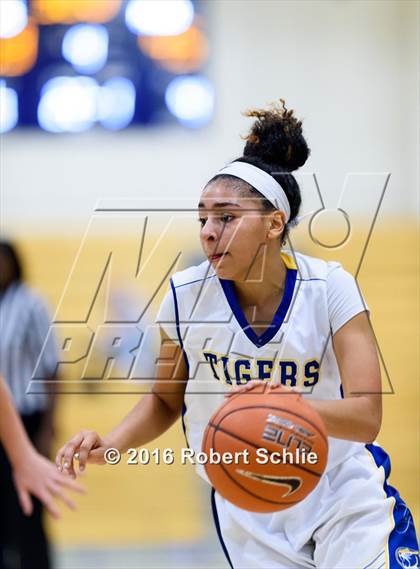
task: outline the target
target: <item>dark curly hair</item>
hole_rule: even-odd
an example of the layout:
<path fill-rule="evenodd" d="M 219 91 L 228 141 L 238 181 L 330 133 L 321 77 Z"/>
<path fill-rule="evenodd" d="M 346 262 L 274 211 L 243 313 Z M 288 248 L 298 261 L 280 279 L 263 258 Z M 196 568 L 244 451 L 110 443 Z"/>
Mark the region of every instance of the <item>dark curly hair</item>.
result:
<path fill-rule="evenodd" d="M 245 112 L 245 116 L 257 118 L 254 123 L 249 133 L 245 138 L 246 142 L 242 156 L 233 161 L 243 162 L 253 165 L 268 173 L 280 184 L 286 195 L 290 205 L 291 214 L 281 238 L 282 243 L 286 242 L 288 235 L 289 229 L 298 215 L 301 203 L 301 195 L 299 185 L 291 172 L 303 166 L 311 152 L 302 133 L 302 122 L 294 116 L 294 111 L 286 108 L 284 99 L 280 99 L 280 103 L 274 103 L 267 109 L 252 109 Z M 251 185 L 229 174 L 218 174 L 211 179 L 208 184 L 223 179 L 232 181 L 238 189 L 246 195 L 259 196 L 262 201 L 263 208 L 268 211 L 273 211 L 276 207 Z"/>

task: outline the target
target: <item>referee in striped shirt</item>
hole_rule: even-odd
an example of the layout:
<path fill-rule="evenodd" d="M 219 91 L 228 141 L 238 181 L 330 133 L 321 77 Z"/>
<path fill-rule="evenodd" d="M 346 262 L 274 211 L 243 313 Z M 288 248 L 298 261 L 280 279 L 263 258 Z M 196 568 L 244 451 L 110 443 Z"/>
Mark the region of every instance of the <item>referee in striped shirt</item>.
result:
<path fill-rule="evenodd" d="M 36 376 L 48 380 L 55 379 L 57 356 L 51 335 L 43 351 L 42 349 L 49 330 L 50 318 L 44 302 L 23 282 L 21 264 L 15 248 L 10 242 L 0 241 L 0 374 L 6 379 L 16 407 L 21 417 L 29 436 L 39 452 L 48 456 L 53 433 L 53 396 L 47 385 L 36 394 L 28 394 L 27 389 L 36 367 Z M 40 501 L 34 500 L 34 511 L 30 517 L 23 516 L 13 484 L 10 464 L 3 449 L 0 444 L 0 569 L 50 569 L 50 564 L 48 544 L 42 521 L 42 507 Z"/>

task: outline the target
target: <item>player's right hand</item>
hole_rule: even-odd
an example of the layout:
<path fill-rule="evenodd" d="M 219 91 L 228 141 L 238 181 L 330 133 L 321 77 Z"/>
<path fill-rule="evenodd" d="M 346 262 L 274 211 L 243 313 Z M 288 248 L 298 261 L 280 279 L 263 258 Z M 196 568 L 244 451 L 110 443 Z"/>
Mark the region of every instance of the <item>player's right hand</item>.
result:
<path fill-rule="evenodd" d="M 99 434 L 93 431 L 82 430 L 71 439 L 62 447 L 58 451 L 56 457 L 56 463 L 58 470 L 69 475 L 73 478 L 76 478 L 76 472 L 74 466 L 74 460 L 78 459 L 78 469 L 79 473 L 84 471 L 87 463 L 92 464 L 106 464 L 104 456 L 105 452 L 109 446 L 104 439 L 101 438 Z"/>

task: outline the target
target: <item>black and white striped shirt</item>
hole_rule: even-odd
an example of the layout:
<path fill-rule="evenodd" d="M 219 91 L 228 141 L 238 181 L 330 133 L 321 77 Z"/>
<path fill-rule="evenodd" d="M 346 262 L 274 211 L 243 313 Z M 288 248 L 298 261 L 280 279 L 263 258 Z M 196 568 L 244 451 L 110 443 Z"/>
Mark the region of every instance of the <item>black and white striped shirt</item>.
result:
<path fill-rule="evenodd" d="M 46 409 L 48 405 L 47 387 L 42 381 L 36 384 L 36 394 L 27 392 L 28 387 L 36 368 L 36 376 L 46 379 L 51 378 L 56 370 L 57 358 L 54 339 L 49 334 L 49 340 L 42 350 L 50 326 L 50 317 L 45 304 L 37 294 L 24 284 L 19 282 L 11 284 L 0 297 L 0 373 L 5 379 L 11 391 L 16 407 L 21 414 L 28 414 Z M 42 351 L 42 358 L 39 359 Z"/>

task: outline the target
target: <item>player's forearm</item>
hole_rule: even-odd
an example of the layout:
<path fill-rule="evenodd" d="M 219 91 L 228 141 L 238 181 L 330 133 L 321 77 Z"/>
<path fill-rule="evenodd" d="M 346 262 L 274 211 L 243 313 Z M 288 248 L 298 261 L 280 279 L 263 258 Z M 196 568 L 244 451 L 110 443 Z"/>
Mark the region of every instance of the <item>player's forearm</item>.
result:
<path fill-rule="evenodd" d="M 179 417 L 180 413 L 170 408 L 159 396 L 154 393 L 149 393 L 142 398 L 139 402 L 116 428 L 111 431 L 104 439 L 108 447 L 112 447 L 124 452 L 129 448 L 138 447 L 147 444 L 165 432 Z"/>
<path fill-rule="evenodd" d="M 374 396 L 362 396 L 358 397 L 350 397 L 339 400 L 307 400 L 320 414 L 324 422 L 329 436 L 342 439 L 367 443 L 374 441 L 380 429 L 382 414 L 380 400 Z"/>
<path fill-rule="evenodd" d="M 28 453 L 34 451 L 28 436 L 13 405 L 12 399 L 6 385 L 0 376 L 0 439 L 14 468 L 22 461 L 26 460 Z"/>

